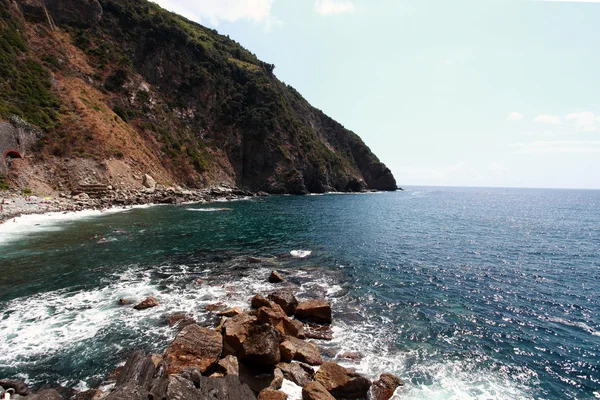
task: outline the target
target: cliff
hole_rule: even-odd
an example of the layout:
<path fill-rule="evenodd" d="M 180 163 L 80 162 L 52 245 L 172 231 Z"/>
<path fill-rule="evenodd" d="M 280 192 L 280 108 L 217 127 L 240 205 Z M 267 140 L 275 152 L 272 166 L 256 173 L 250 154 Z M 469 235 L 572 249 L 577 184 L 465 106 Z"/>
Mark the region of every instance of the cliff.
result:
<path fill-rule="evenodd" d="M 5 120 L 17 116 L 38 129 L 38 140 L 27 149 L 28 156 L 11 164 L 7 178 L 17 186 L 30 186 L 42 191 L 70 189 L 83 182 L 127 186 L 141 185 L 143 173 L 149 173 L 165 185 L 177 184 L 193 188 L 224 184 L 254 191 L 298 194 L 329 191 L 396 190 L 395 178 L 358 136 L 310 105 L 299 93 L 276 78 L 273 65 L 264 62 L 229 38 L 143 0 L 0 0 L 0 76 L 7 78 L 0 81 L 0 117 Z M 70 159 L 69 168 L 65 167 L 64 159 Z"/>

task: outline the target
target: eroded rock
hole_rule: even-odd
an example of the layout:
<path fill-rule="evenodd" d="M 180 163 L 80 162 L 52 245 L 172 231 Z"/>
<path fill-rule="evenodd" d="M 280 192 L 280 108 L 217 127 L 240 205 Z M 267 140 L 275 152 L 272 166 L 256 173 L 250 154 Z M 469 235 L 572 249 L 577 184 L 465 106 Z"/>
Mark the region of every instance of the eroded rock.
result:
<path fill-rule="evenodd" d="M 336 400 L 327 390 L 321 383 L 315 381 L 311 381 L 305 385 L 302 389 L 302 400 Z"/>
<path fill-rule="evenodd" d="M 289 291 L 285 290 L 281 290 L 272 293 L 268 295 L 268 299 L 279 305 L 288 316 L 293 315 L 295 310 L 298 305 L 298 301 L 295 297 L 294 294 Z"/>
<path fill-rule="evenodd" d="M 332 323 L 332 316 L 331 307 L 328 301 L 321 299 L 312 299 L 300 303 L 296 308 L 295 313 L 296 317 L 310 321 L 321 323 Z"/>
<path fill-rule="evenodd" d="M 269 282 L 272 283 L 280 283 L 284 281 L 285 279 L 281 276 L 279 272 L 275 270 L 273 270 L 270 275 L 268 279 Z"/>
<path fill-rule="evenodd" d="M 203 373 L 215 365 L 219 359 L 223 348 L 223 338 L 221 334 L 213 330 L 195 325 L 188 325 L 180 332 L 167 349 L 165 353 L 165 360 L 167 364 L 169 374 L 175 374 L 189 367 L 196 367 Z"/>
<path fill-rule="evenodd" d="M 241 314 L 225 321 L 222 328 L 223 340 L 223 350 L 225 355 L 236 355 L 245 341 L 248 334 L 248 331 L 251 325 L 257 321 L 256 317 L 246 314 Z"/>
<path fill-rule="evenodd" d="M 253 364 L 264 365 L 274 365 L 280 362 L 281 358 L 279 347 L 282 337 L 281 333 L 273 327 L 267 324 L 255 325 L 250 326 L 246 339 L 242 344 L 239 359 Z"/>
<path fill-rule="evenodd" d="M 392 397 L 394 393 L 397 388 L 404 385 L 401 379 L 391 374 L 383 373 L 380 377 L 376 382 L 374 382 L 371 388 L 371 400 L 388 400 Z"/>
<path fill-rule="evenodd" d="M 277 390 L 269 389 L 264 389 L 259 393 L 258 400 L 287 400 L 288 396 L 283 392 Z"/>
<path fill-rule="evenodd" d="M 155 298 L 150 296 L 145 299 L 141 302 L 133 307 L 134 309 L 138 310 L 142 310 L 158 306 L 159 304 L 158 300 Z"/>
<path fill-rule="evenodd" d="M 315 380 L 323 385 L 331 395 L 337 399 L 344 398 L 352 399 L 355 398 L 366 398 L 371 384 L 369 380 L 354 371 L 341 366 L 333 362 L 323 363 L 315 375 Z"/>

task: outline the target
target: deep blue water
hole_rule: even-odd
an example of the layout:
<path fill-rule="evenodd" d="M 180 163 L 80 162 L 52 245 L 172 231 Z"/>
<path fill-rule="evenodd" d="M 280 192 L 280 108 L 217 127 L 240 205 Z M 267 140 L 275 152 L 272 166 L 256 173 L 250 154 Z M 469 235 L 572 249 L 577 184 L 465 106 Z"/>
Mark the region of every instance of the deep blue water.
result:
<path fill-rule="evenodd" d="M 363 357 L 358 361 L 342 361 L 370 376 L 392 371 L 405 380 L 402 398 L 413 399 L 591 399 L 600 397 L 600 191 L 461 188 L 429 188 L 392 193 L 261 198 L 241 202 L 149 207 L 96 216 L 34 220 L 0 226 L 0 375 L 27 379 L 31 384 L 53 383 L 93 387 L 134 348 L 162 352 L 175 332 L 164 323 L 164 315 L 177 310 L 193 314 L 203 325 L 215 322 L 203 306 L 218 301 L 245 306 L 250 295 L 275 288 L 264 280 L 273 267 L 283 271 L 302 298 L 324 295 L 334 303 L 334 341 L 319 343 L 329 358 L 346 351 L 359 351 Z M 119 297 L 138 299 L 154 294 L 162 305 L 140 312 L 115 304 Z M 311 256 L 303 260 L 283 256 L 296 249 L 312 250 Z M 262 264 L 247 263 L 248 255 L 266 258 Z M 108 243 L 98 243 L 92 235 L 106 236 Z"/>

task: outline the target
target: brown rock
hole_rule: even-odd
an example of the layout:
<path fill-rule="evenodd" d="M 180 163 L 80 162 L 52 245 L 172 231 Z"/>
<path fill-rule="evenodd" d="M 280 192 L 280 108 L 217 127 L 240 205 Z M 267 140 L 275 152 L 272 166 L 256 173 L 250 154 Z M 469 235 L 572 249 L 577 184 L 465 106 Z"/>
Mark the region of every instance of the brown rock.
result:
<path fill-rule="evenodd" d="M 251 299 L 251 303 L 252 307 L 256 308 L 265 307 L 271 307 L 271 304 L 266 298 L 259 294 L 257 294 Z"/>
<path fill-rule="evenodd" d="M 122 298 L 121 297 L 118 301 L 119 304 L 122 305 L 126 305 L 130 303 L 130 301 L 126 299 Z"/>
<path fill-rule="evenodd" d="M 235 356 L 229 355 L 222 359 L 218 361 L 217 372 L 221 373 L 225 376 L 230 375 L 239 376 L 239 364 L 238 360 Z"/>
<path fill-rule="evenodd" d="M 152 363 L 157 370 L 162 363 L 164 359 L 163 355 L 159 354 L 150 354 L 149 356 Z"/>
<path fill-rule="evenodd" d="M 31 396 L 27 396 L 27 399 L 34 400 L 63 400 L 63 398 L 56 389 L 47 389 L 39 392 L 38 393 Z"/>
<path fill-rule="evenodd" d="M 276 304 L 272 304 L 272 307 L 261 307 L 258 311 L 257 318 L 260 323 L 266 323 L 271 325 L 284 335 L 289 335 L 297 337 L 304 337 L 304 325 L 299 321 L 293 320 L 289 318 L 280 306 Z"/>
<path fill-rule="evenodd" d="M 359 360 L 362 358 L 362 354 L 358 352 L 345 352 L 340 354 L 335 358 L 338 358 L 352 360 Z"/>
<path fill-rule="evenodd" d="M 147 297 L 147 298 L 135 306 L 134 305 L 134 309 L 138 310 L 142 310 L 158 306 L 159 304 L 156 298 L 152 297 Z"/>
<path fill-rule="evenodd" d="M 170 314 L 166 316 L 166 318 L 168 325 L 172 327 L 175 326 L 182 328 L 186 326 L 191 324 L 195 324 L 196 322 L 193 318 L 188 315 L 184 313 L 173 313 L 175 314 Z"/>
<path fill-rule="evenodd" d="M 281 360 L 284 362 L 290 362 L 294 359 L 296 352 L 296 347 L 289 341 L 286 340 L 280 344 L 280 348 Z"/>
<path fill-rule="evenodd" d="M 231 317 L 235 317 L 233 316 L 239 315 L 243 313 L 241 309 L 238 307 L 234 307 L 217 313 L 218 316 Z"/>
<path fill-rule="evenodd" d="M 257 394 L 264 389 L 271 389 L 276 390 L 282 387 L 281 386 L 283 381 L 283 373 L 272 366 L 262 367 L 254 365 L 248 366 L 243 363 L 240 363 L 240 371 L 239 380 L 240 382 L 249 386 L 253 392 Z"/>
<path fill-rule="evenodd" d="M 304 332 L 305 338 L 310 338 L 324 340 L 332 340 L 333 336 L 333 333 L 330 327 L 326 325 L 312 324 L 304 324 Z"/>
<path fill-rule="evenodd" d="M 250 264 L 257 263 L 262 263 L 260 262 L 264 261 L 259 258 L 251 256 L 248 256 L 247 259 L 248 263 L 252 263 Z"/>
<path fill-rule="evenodd" d="M 205 310 L 211 312 L 218 311 L 226 309 L 226 305 L 224 303 L 220 302 L 219 303 L 209 304 L 204 307 Z"/>
<path fill-rule="evenodd" d="M 298 318 L 321 323 L 332 323 L 331 307 L 328 301 L 320 299 L 314 299 L 312 300 L 308 300 L 303 302 L 298 305 L 295 311 L 295 314 Z"/>
<path fill-rule="evenodd" d="M 321 365 L 323 361 L 320 351 L 317 345 L 311 342 L 304 341 L 294 337 L 288 336 L 285 339 L 285 341 L 290 342 L 293 348 L 293 359 L 299 361 L 304 362 L 311 365 Z M 288 347 L 287 343 L 285 346 Z"/>
<path fill-rule="evenodd" d="M 282 337 L 280 332 L 268 324 L 254 325 L 250 326 L 246 340 L 242 344 L 240 354 L 240 360 L 253 364 L 264 365 L 274 365 L 280 362 L 281 358 L 279 347 Z"/>
<path fill-rule="evenodd" d="M 256 322 L 256 317 L 246 314 L 241 314 L 225 321 L 222 327 L 224 354 L 229 355 L 234 355 L 238 353 L 248 334 L 248 331 L 251 325 Z"/>
<path fill-rule="evenodd" d="M 76 400 L 99 400 L 103 395 L 104 394 L 102 390 L 96 389 L 90 389 L 92 390 L 83 391 L 76 394 L 75 399 Z"/>
<path fill-rule="evenodd" d="M 273 270 L 270 275 L 268 279 L 269 282 L 272 283 L 280 283 L 284 281 L 284 279 L 280 274 L 280 273 L 274 270 Z"/>
<path fill-rule="evenodd" d="M 296 308 L 298 306 L 298 302 L 294 295 L 290 291 L 283 290 L 277 291 L 269 294 L 268 299 L 279 305 L 284 311 L 288 315 L 293 315 Z"/>
<path fill-rule="evenodd" d="M 315 380 L 323 385 L 336 399 L 343 398 L 365 398 L 368 394 L 371 382 L 354 371 L 343 367 L 333 362 L 323 363 L 315 375 Z"/>
<path fill-rule="evenodd" d="M 6 390 L 10 389 L 14 389 L 16 394 L 24 396 L 26 396 L 29 394 L 29 390 L 26 384 L 23 382 L 17 380 L 3 379 L 1 380 L 0 381 L 0 386 L 1 386 Z"/>
<path fill-rule="evenodd" d="M 168 368 L 168 374 L 174 374 L 180 372 L 189 367 L 196 367 L 203 373 L 205 372 L 216 364 L 222 352 L 223 344 L 223 339 L 221 334 L 210 329 L 202 328 L 197 325 L 189 325 L 183 329 L 166 350 L 165 354 L 165 358 Z"/>
<path fill-rule="evenodd" d="M 314 381 L 308 383 L 303 387 L 302 392 L 302 400 L 336 400 L 327 390 L 321 383 Z"/>
<path fill-rule="evenodd" d="M 288 396 L 284 393 L 280 391 L 276 390 L 268 389 L 264 389 L 259 393 L 258 400 L 287 400 Z"/>
<path fill-rule="evenodd" d="M 371 400 L 388 400 L 392 397 L 394 393 L 397 388 L 404 385 L 401 379 L 391 374 L 383 373 L 380 377 L 378 381 L 374 382 L 371 388 Z"/>
<path fill-rule="evenodd" d="M 305 364 L 299 363 L 288 363 L 282 362 L 277 364 L 277 368 L 281 370 L 285 379 L 287 379 L 293 382 L 302 387 L 306 385 L 310 381 L 314 380 L 314 370 L 309 366 Z"/>

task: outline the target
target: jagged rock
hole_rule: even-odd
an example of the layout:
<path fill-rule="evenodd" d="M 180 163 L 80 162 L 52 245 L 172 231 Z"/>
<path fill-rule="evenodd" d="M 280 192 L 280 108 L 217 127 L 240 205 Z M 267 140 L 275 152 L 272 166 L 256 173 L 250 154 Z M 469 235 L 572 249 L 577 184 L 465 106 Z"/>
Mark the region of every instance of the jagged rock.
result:
<path fill-rule="evenodd" d="M 15 380 L 3 379 L 4 380 L 0 380 L 0 386 L 1 386 L 6 390 L 10 389 L 14 389 L 16 394 L 20 395 L 25 396 L 29 394 L 29 390 L 26 384 L 23 382 Z"/>
<path fill-rule="evenodd" d="M 271 307 L 261 307 L 258 311 L 257 318 L 260 323 L 266 323 L 271 325 L 284 335 L 289 335 L 302 338 L 304 337 L 304 325 L 299 321 L 290 319 L 282 308 L 276 304 L 272 304 Z"/>
<path fill-rule="evenodd" d="M 185 373 L 181 375 L 173 375 L 169 377 L 166 393 L 166 400 L 256 400 L 256 398 L 248 386 L 242 383 L 234 376 L 227 376 L 223 378 L 213 378 L 205 377 L 199 374 L 194 374 L 189 380 Z"/>
<path fill-rule="evenodd" d="M 294 359 L 296 352 L 296 347 L 289 341 L 284 340 L 280 345 L 280 349 L 281 359 L 284 362 L 290 362 Z"/>
<path fill-rule="evenodd" d="M 388 400 L 392 397 L 394 393 L 397 388 L 404 385 L 401 379 L 391 374 L 383 373 L 380 377 L 371 387 L 371 400 Z"/>
<path fill-rule="evenodd" d="M 145 188 L 154 189 L 156 186 L 156 182 L 150 175 L 146 174 L 144 174 L 142 183 Z"/>
<path fill-rule="evenodd" d="M 296 307 L 295 313 L 296 317 L 307 320 L 322 323 L 332 323 L 331 307 L 328 301 L 320 299 L 311 299 L 313 300 L 308 300 L 301 303 Z"/>
<path fill-rule="evenodd" d="M 273 270 L 270 275 L 268 279 L 269 282 L 272 283 L 280 283 L 284 281 L 284 279 L 280 274 L 278 271 Z"/>
<path fill-rule="evenodd" d="M 280 348 L 285 348 L 286 357 L 287 359 L 287 353 L 293 354 L 293 359 L 299 361 L 312 365 L 319 365 L 323 363 L 322 357 L 319 349 L 317 345 L 291 336 L 286 336 Z"/>
<path fill-rule="evenodd" d="M 288 315 L 293 315 L 295 310 L 298 305 L 298 302 L 293 293 L 289 291 L 284 290 L 280 290 L 269 294 L 268 299 L 279 305 L 286 313 Z"/>
<path fill-rule="evenodd" d="M 219 372 L 226 376 L 230 375 L 239 376 L 239 364 L 238 360 L 235 356 L 229 355 L 219 361 L 217 367 L 217 372 Z"/>
<path fill-rule="evenodd" d="M 63 398 L 56 389 L 47 389 L 42 391 L 38 393 L 31 396 L 27 396 L 27 399 L 34 400 L 63 400 Z"/>
<path fill-rule="evenodd" d="M 303 387 L 302 392 L 302 400 L 336 400 L 327 390 L 321 383 L 314 381 L 308 383 Z"/>
<path fill-rule="evenodd" d="M 223 344 L 223 338 L 221 334 L 210 329 L 201 327 L 197 325 L 188 325 L 180 332 L 167 349 L 165 353 L 165 358 L 168 368 L 168 374 L 174 374 L 180 372 L 188 367 L 197 367 L 204 373 L 216 364 L 222 352 Z"/>
<path fill-rule="evenodd" d="M 343 367 L 333 362 L 323 363 L 315 375 L 315 380 L 323 385 L 336 399 L 347 398 L 365 398 L 368 394 L 371 382 L 354 371 Z"/>
<path fill-rule="evenodd" d="M 96 389 L 90 389 L 92 390 L 83 391 L 76 394 L 75 399 L 76 400 L 98 400 L 102 397 L 104 393 L 102 390 Z"/>
<path fill-rule="evenodd" d="M 166 365 L 162 361 L 158 367 L 155 366 L 156 359 L 153 361 L 152 356 L 146 356 L 140 351 L 136 351 L 130 356 L 125 365 L 121 370 L 117 379 L 114 390 L 105 397 L 106 400 L 147 400 L 150 395 L 161 398 L 160 397 L 164 391 L 164 387 L 166 376 Z"/>
<path fill-rule="evenodd" d="M 240 354 L 240 359 L 253 364 L 264 365 L 274 365 L 280 362 L 281 358 L 279 347 L 282 337 L 281 333 L 273 327 L 267 324 L 255 325 L 250 326 L 246 339 L 242 344 Z"/>
<path fill-rule="evenodd" d="M 259 294 L 257 294 L 251 299 L 251 303 L 252 307 L 256 308 L 265 307 L 271 307 L 271 304 L 266 298 Z"/>
<path fill-rule="evenodd" d="M 335 357 L 338 358 L 352 360 L 359 360 L 362 358 L 362 354 L 358 352 L 344 352 L 340 354 Z"/>
<path fill-rule="evenodd" d="M 204 307 L 205 310 L 211 312 L 216 311 L 220 311 L 226 309 L 227 306 L 224 303 L 220 302 L 219 303 L 209 304 L 205 306 Z"/>
<path fill-rule="evenodd" d="M 309 365 L 293 362 L 295 363 L 288 363 L 282 362 L 277 364 L 277 368 L 281 370 L 285 379 L 287 379 L 293 382 L 302 387 L 306 385 L 310 381 L 314 380 L 314 371 Z"/>
<path fill-rule="evenodd" d="M 269 389 L 264 389 L 259 393 L 258 400 L 287 400 L 288 396 L 283 392 L 277 390 Z"/>
<path fill-rule="evenodd" d="M 238 353 L 248 334 L 248 331 L 251 325 L 257 321 L 256 317 L 246 314 L 241 314 L 225 321 L 222 329 L 224 354 L 228 355 L 230 354 L 234 355 Z"/>
<path fill-rule="evenodd" d="M 234 317 L 234 316 L 242 314 L 242 310 L 238 307 L 234 307 L 229 309 L 228 309 L 217 313 L 217 316 Z"/>
<path fill-rule="evenodd" d="M 305 338 L 309 339 L 332 340 L 333 336 L 333 332 L 329 326 L 309 323 L 304 325 L 304 332 Z"/>
<path fill-rule="evenodd" d="M 133 308 L 137 310 L 142 310 L 158 306 L 159 304 L 157 299 L 153 297 L 147 297 L 147 298 L 135 306 Z"/>

